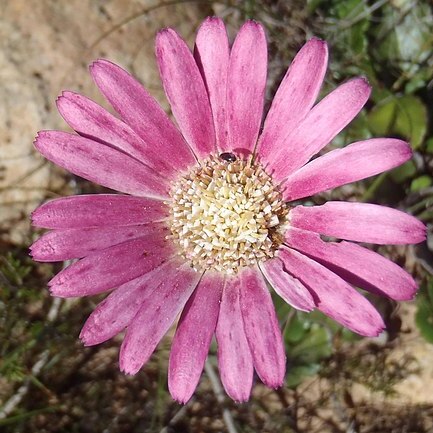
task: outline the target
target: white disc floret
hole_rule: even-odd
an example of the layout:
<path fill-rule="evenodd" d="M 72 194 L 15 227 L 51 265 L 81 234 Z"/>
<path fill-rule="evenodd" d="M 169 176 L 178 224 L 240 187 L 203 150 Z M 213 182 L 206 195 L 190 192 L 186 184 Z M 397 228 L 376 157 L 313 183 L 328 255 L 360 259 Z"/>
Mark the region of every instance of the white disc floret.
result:
<path fill-rule="evenodd" d="M 241 267 L 250 265 L 273 256 L 281 242 L 281 235 L 288 211 L 279 191 L 273 183 L 271 178 L 258 162 L 253 162 L 252 158 L 228 161 L 218 156 L 212 156 L 174 184 L 171 191 L 171 228 L 172 236 L 180 245 L 182 255 L 198 270 L 213 269 L 230 273 L 234 273 Z"/>

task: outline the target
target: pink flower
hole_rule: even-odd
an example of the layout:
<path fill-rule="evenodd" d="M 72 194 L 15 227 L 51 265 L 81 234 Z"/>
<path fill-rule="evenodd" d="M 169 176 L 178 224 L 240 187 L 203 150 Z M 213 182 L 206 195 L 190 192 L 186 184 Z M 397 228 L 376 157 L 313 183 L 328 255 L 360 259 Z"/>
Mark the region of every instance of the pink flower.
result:
<path fill-rule="evenodd" d="M 417 284 L 405 270 L 371 250 L 349 241 L 382 244 L 403 244 L 421 242 L 425 237 L 425 226 L 415 218 L 400 211 L 372 204 L 331 201 L 322 206 L 292 206 L 290 202 L 383 172 L 407 161 L 412 155 L 408 144 L 398 139 L 382 138 L 356 142 L 308 162 L 356 116 L 369 97 L 370 87 L 364 78 L 355 78 L 340 86 L 314 106 L 327 66 L 327 43 L 313 37 L 299 52 L 281 83 L 260 135 L 267 67 L 266 40 L 262 25 L 250 20 L 241 28 L 230 50 L 224 23 L 218 18 L 208 18 L 199 29 L 193 55 L 174 29 L 163 29 L 156 38 L 156 54 L 162 81 L 178 126 L 177 128 L 147 91 L 123 69 L 105 60 L 98 60 L 89 68 L 98 88 L 118 113 L 121 121 L 86 97 L 66 91 L 57 100 L 58 110 L 78 135 L 59 131 L 40 131 L 35 147 L 49 160 L 79 176 L 121 193 L 74 196 L 50 201 L 33 212 L 33 225 L 51 230 L 34 243 L 31 253 L 36 261 L 80 259 L 54 277 L 49 284 L 52 295 L 63 297 L 87 296 L 114 289 L 87 319 L 80 336 L 86 346 L 102 343 L 127 329 L 120 352 L 120 368 L 131 375 L 138 372 L 181 312 L 171 349 L 168 381 L 171 395 L 180 402 L 188 401 L 197 386 L 213 335 L 217 335 L 219 370 L 226 392 L 236 401 L 249 399 L 254 370 L 268 387 L 282 386 L 286 364 L 283 342 L 267 283 L 288 303 L 299 310 L 312 311 L 315 307 L 351 330 L 365 336 L 376 336 L 385 328 L 379 313 L 352 285 L 398 300 L 412 299 Z M 343 242 L 324 242 L 319 234 L 340 238 Z"/>

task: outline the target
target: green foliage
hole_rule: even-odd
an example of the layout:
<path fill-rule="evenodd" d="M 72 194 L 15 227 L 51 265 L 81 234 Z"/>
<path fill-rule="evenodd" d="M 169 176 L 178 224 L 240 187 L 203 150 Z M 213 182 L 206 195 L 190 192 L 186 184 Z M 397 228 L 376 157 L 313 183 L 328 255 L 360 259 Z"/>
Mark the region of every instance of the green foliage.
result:
<path fill-rule="evenodd" d="M 388 4 L 384 4 L 381 13 L 381 21 L 374 29 L 375 44 L 372 51 L 375 58 L 379 61 L 384 58 L 388 59 L 390 66 L 399 69 L 413 79 L 420 70 L 421 65 L 426 61 L 432 53 L 432 38 L 431 29 L 433 22 L 431 7 L 425 3 L 402 0 Z"/>
<path fill-rule="evenodd" d="M 394 169 L 390 172 L 390 175 L 393 180 L 397 183 L 402 183 L 406 181 L 415 176 L 417 172 L 417 168 L 415 164 L 411 159 L 410 161 L 409 161 Z"/>
<path fill-rule="evenodd" d="M 433 136 L 426 141 L 426 144 L 425 149 L 427 154 L 432 154 L 433 156 Z"/>
<path fill-rule="evenodd" d="M 410 188 L 411 191 L 414 192 L 422 190 L 432 185 L 432 178 L 428 175 L 422 175 L 412 180 Z"/>
<path fill-rule="evenodd" d="M 319 372 L 321 367 L 321 363 L 332 354 L 332 333 L 328 327 L 315 320 L 315 313 L 304 313 L 294 310 L 282 300 L 278 296 L 274 295 L 274 301 L 277 308 L 277 312 L 282 322 L 285 322 L 283 333 L 286 349 L 288 356 L 288 370 L 286 378 L 286 384 L 290 387 L 296 387 L 307 377 Z"/>
<path fill-rule="evenodd" d="M 30 315 L 28 309 L 30 305 L 35 305 L 41 300 L 42 296 L 40 291 L 28 286 L 31 278 L 31 273 L 35 266 L 27 257 L 23 259 L 9 251 L 5 256 L 0 256 L 0 374 L 12 381 L 19 382 L 23 381 L 26 376 L 26 368 L 25 363 L 28 352 L 36 343 L 39 332 L 40 321 L 29 321 Z"/>
<path fill-rule="evenodd" d="M 405 95 L 400 97 L 396 97 L 392 96 L 383 100 L 372 109 L 368 116 L 368 123 L 374 135 L 385 136 L 400 136 L 410 141 L 413 148 L 416 149 L 421 145 L 427 131 L 427 110 L 424 104 L 418 97 L 411 95 Z"/>
<path fill-rule="evenodd" d="M 23 284 L 23 279 L 28 275 L 31 270 L 31 265 L 23 263 L 20 259 L 16 258 L 11 251 L 7 252 L 5 257 L 0 257 L 1 264 L 0 266 L 0 270 L 5 280 L 7 280 L 9 284 L 6 285 L 5 290 L 11 285 L 20 286 Z"/>
<path fill-rule="evenodd" d="M 288 372 L 286 380 L 287 387 L 295 387 L 301 383 L 308 376 L 318 373 L 321 367 L 321 362 L 331 355 L 332 351 L 332 346 L 330 336 L 327 330 L 317 324 L 311 323 L 304 331 L 302 337 L 297 343 L 287 344 L 288 348 L 289 360 Z"/>
<path fill-rule="evenodd" d="M 331 65 L 333 76 L 339 80 L 356 75 L 365 75 L 373 85 L 372 99 L 375 103 L 368 116 L 369 133 L 373 135 L 397 135 L 409 140 L 414 148 L 418 148 L 422 143 L 427 131 L 427 111 L 424 99 L 413 94 L 418 91 L 424 92 L 428 83 L 433 77 L 432 59 L 433 49 L 433 17 L 431 9 L 427 4 L 402 1 L 389 3 L 377 2 L 371 5 L 363 0 L 335 0 L 328 2 L 321 2 L 314 8 L 321 10 L 326 17 L 322 36 L 330 41 L 333 55 Z M 356 131 L 360 125 L 353 124 L 350 128 L 355 138 L 361 139 L 368 134 L 364 131 L 360 136 Z M 375 25 L 371 25 L 374 17 Z"/>
<path fill-rule="evenodd" d="M 419 330 L 421 334 L 429 343 L 433 344 L 433 278 L 431 278 L 422 288 L 420 293 L 417 298 L 417 311 L 415 319 Z"/>
<path fill-rule="evenodd" d="M 350 49 L 351 54 L 356 56 L 361 54 L 365 54 L 368 46 L 368 42 L 366 37 L 366 33 L 370 26 L 370 21 L 369 19 L 370 13 L 366 2 L 362 0 L 338 0 L 333 2 L 329 11 L 331 16 L 336 17 L 338 25 L 343 31 L 340 37 L 340 42 Z"/>

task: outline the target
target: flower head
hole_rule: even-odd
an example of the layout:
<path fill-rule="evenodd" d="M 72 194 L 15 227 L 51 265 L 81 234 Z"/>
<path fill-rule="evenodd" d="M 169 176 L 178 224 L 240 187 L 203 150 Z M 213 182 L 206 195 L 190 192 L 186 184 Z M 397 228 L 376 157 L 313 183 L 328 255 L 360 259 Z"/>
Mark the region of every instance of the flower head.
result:
<path fill-rule="evenodd" d="M 47 159 L 79 176 L 121 193 L 86 195 L 55 199 L 39 207 L 32 215 L 33 225 L 51 230 L 32 245 L 33 259 L 46 262 L 79 259 L 54 277 L 49 284 L 52 295 L 63 297 L 87 296 L 113 290 L 87 319 L 80 336 L 85 345 L 100 344 L 126 329 L 120 353 L 120 369 L 135 375 L 152 354 L 161 339 L 181 312 L 171 349 L 169 365 L 169 388 L 174 398 L 186 403 L 197 386 L 213 335 L 217 339 L 219 368 L 224 387 L 233 400 L 244 401 L 250 397 L 254 369 L 265 384 L 276 388 L 283 383 L 286 365 L 283 342 L 268 286 L 295 308 L 305 311 L 318 309 L 360 335 L 377 336 L 384 328 L 383 320 L 373 306 L 352 286 L 399 300 L 412 299 L 417 284 L 403 269 L 376 253 L 354 242 L 397 244 L 420 242 L 425 238 L 425 228 L 416 218 L 396 210 L 372 204 L 331 201 L 321 206 L 295 205 L 293 201 L 388 170 L 411 158 L 410 145 L 398 139 L 384 138 L 356 142 L 312 160 L 360 111 L 370 95 L 370 87 L 364 78 L 352 78 L 315 104 L 327 66 L 327 44 L 314 37 L 299 51 L 278 89 L 261 131 L 267 64 L 266 40 L 262 26 L 254 21 L 245 22 L 230 49 L 224 24 L 217 18 L 208 18 L 199 28 L 193 55 L 175 30 L 163 29 L 156 38 L 156 52 L 161 78 L 177 124 L 177 128 L 148 92 L 127 72 L 106 60 L 97 60 L 90 68 L 95 83 L 119 115 L 115 117 L 92 101 L 76 93 L 64 92 L 57 102 L 60 113 L 77 134 L 55 131 L 40 131 L 34 144 Z M 338 238 L 341 242 L 323 241 L 320 235 Z"/>

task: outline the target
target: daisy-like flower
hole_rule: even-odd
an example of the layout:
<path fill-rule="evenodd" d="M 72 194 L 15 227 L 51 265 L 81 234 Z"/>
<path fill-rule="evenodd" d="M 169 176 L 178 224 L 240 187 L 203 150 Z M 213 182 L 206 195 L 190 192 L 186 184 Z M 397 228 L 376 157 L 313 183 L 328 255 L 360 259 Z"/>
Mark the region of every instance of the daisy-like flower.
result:
<path fill-rule="evenodd" d="M 251 392 L 254 369 L 266 386 L 277 387 L 283 384 L 286 365 L 284 346 L 269 287 L 296 309 L 307 311 L 318 309 L 351 330 L 365 336 L 377 336 L 385 326 L 374 306 L 353 286 L 398 300 L 412 299 L 417 285 L 411 276 L 394 263 L 355 242 L 383 244 L 403 244 L 421 242 L 425 237 L 424 224 L 403 212 L 372 204 L 330 201 L 321 206 L 294 205 L 290 202 L 383 172 L 407 161 L 411 156 L 410 145 L 398 139 L 382 138 L 356 142 L 310 161 L 357 115 L 369 97 L 370 87 L 364 78 L 350 79 L 315 105 L 327 66 L 327 44 L 314 37 L 299 51 L 280 85 L 260 133 L 267 71 L 267 45 L 262 25 L 251 20 L 244 24 L 230 49 L 225 26 L 219 18 L 207 18 L 198 31 L 193 54 L 175 30 L 163 29 L 156 37 L 156 54 L 161 78 L 177 124 L 177 128 L 149 93 L 130 74 L 109 61 L 99 60 L 91 65 L 91 75 L 101 92 L 119 115 L 120 119 L 82 95 L 65 91 L 57 101 L 59 112 L 77 134 L 55 131 L 41 131 L 34 144 L 47 159 L 79 176 L 121 193 L 75 196 L 53 200 L 39 207 L 32 215 L 33 225 L 51 230 L 32 245 L 32 256 L 40 262 L 79 259 L 54 277 L 49 284 L 52 295 L 63 297 L 87 296 L 113 290 L 87 319 L 80 336 L 86 346 L 102 343 L 127 329 L 120 351 L 120 369 L 132 375 L 140 370 L 181 312 L 170 351 L 168 385 L 173 398 L 186 403 L 197 386 L 213 335 L 217 340 L 220 376 L 227 393 L 236 401 L 247 401 Z M 344 240 L 340 242 L 322 241 L 320 234 Z"/>

